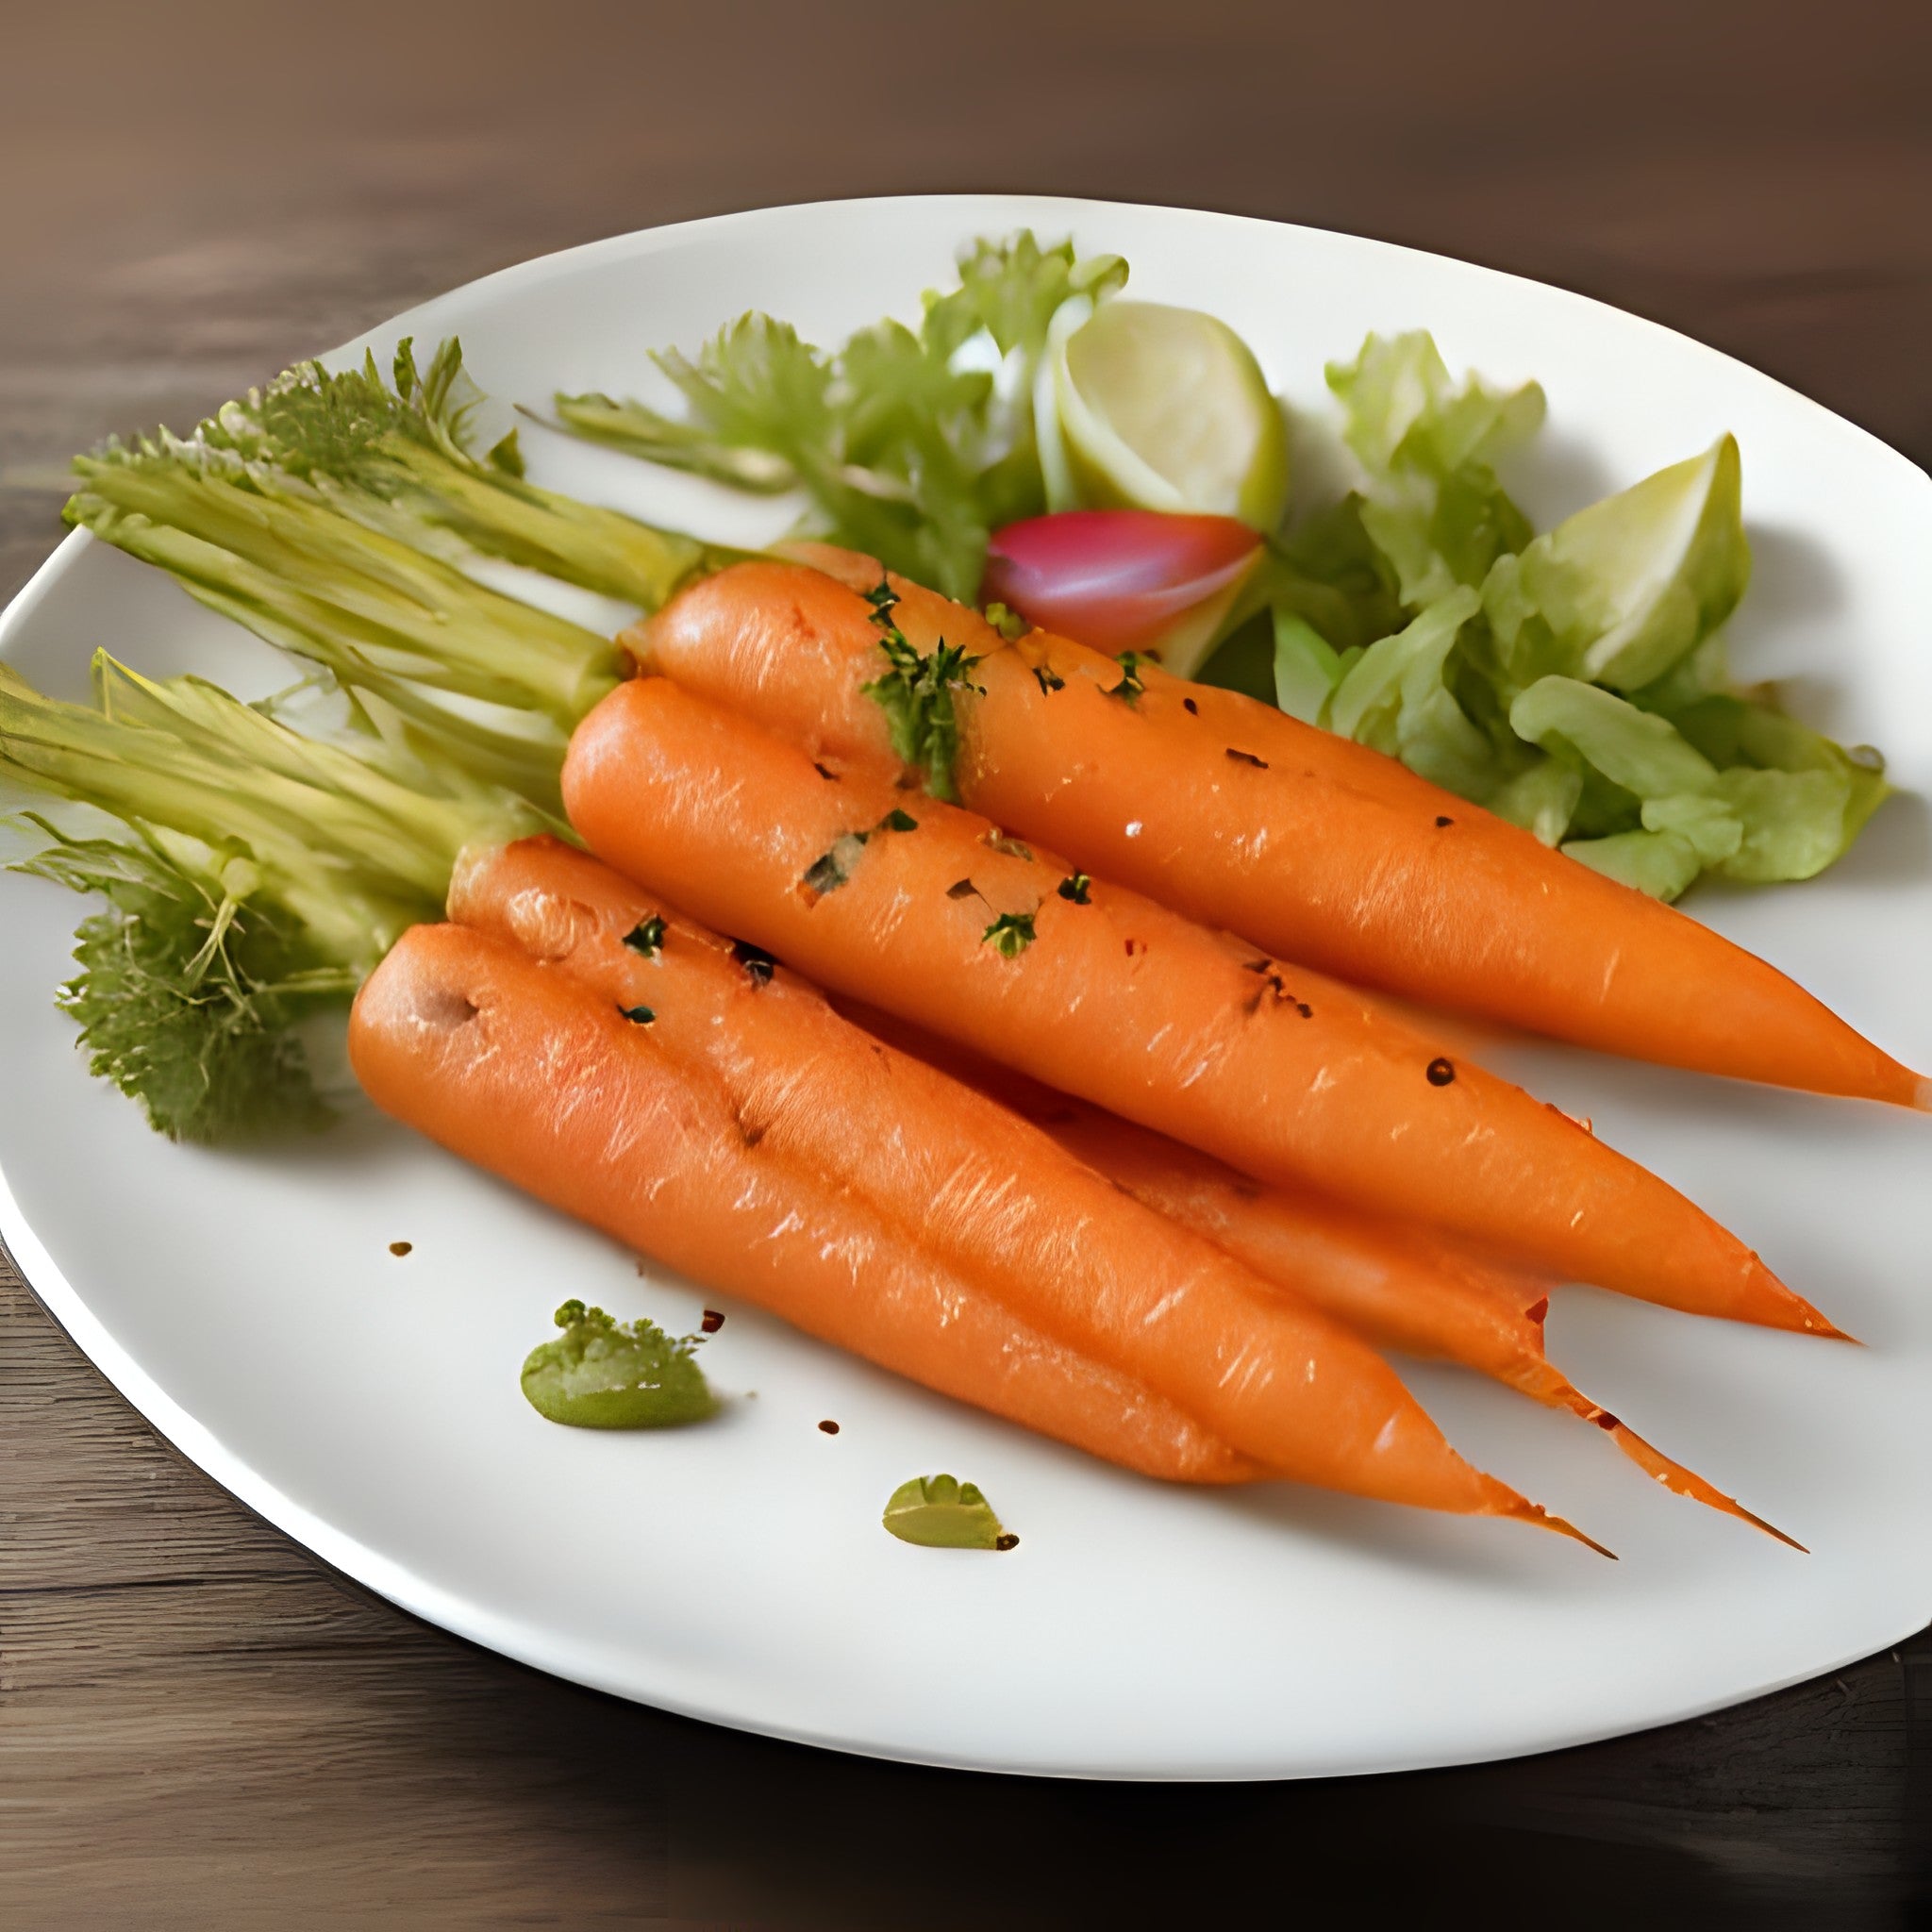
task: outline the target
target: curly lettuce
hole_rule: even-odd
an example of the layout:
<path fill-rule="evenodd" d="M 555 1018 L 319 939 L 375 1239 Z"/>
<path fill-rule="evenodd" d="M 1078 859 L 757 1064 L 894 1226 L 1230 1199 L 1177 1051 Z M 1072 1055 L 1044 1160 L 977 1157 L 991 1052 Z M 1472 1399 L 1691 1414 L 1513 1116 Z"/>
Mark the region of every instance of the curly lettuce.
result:
<path fill-rule="evenodd" d="M 1523 825 L 1581 861 L 1658 897 L 1674 899 L 1704 874 L 1757 883 L 1809 878 L 1843 854 L 1887 792 L 1882 758 L 1866 747 L 1847 750 L 1781 713 L 1766 693 L 1738 691 L 1727 669 L 1724 627 L 1750 582 L 1739 449 L 1730 436 L 1537 534 L 1499 483 L 1493 463 L 1535 431 L 1544 408 L 1536 384 L 1501 391 L 1473 377 L 1457 384 L 1425 334 L 1369 338 L 1355 361 L 1327 371 L 1364 487 L 1291 533 L 1286 552 L 1386 629 L 1363 649 L 1344 650 L 1291 612 L 1275 610 L 1275 691 L 1282 708 L 1390 752 L 1423 774 Z"/>

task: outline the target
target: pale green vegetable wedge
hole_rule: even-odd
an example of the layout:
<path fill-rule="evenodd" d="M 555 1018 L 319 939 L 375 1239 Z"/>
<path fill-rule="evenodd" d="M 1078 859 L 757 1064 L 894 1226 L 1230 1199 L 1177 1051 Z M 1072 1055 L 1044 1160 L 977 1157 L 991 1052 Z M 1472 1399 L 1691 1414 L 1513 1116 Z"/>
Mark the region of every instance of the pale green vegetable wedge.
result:
<path fill-rule="evenodd" d="M 1251 350 L 1227 325 L 1200 311 L 1122 299 L 1108 303 L 1053 344 L 1054 403 L 1080 500 L 1091 505 L 1233 516 L 1264 532 L 1280 522 L 1289 489 L 1289 446 L 1282 413 Z"/>
<path fill-rule="evenodd" d="M 1549 671 L 1630 691 L 1660 678 L 1709 636 L 1736 606 L 1748 582 L 1750 558 L 1740 515 L 1740 462 L 1736 440 L 1726 434 L 1703 455 L 1657 473 L 1643 481 L 1576 513 L 1516 556 L 1500 558 L 1484 584 L 1484 606 L 1503 661 L 1524 685 Z"/>

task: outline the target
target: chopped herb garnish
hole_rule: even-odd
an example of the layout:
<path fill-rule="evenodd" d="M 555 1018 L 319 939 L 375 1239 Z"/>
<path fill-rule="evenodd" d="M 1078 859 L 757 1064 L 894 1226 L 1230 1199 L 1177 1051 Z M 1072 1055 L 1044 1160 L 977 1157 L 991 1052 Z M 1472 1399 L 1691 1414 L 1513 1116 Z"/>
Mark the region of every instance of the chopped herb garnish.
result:
<path fill-rule="evenodd" d="M 1002 602 L 994 601 L 986 606 L 983 614 L 987 623 L 1008 642 L 1017 642 L 1031 627 L 1025 619 Z"/>
<path fill-rule="evenodd" d="M 1049 695 L 1063 689 L 1066 681 L 1053 670 L 1051 666 L 1042 660 L 1031 667 L 1032 674 L 1043 694 Z"/>
<path fill-rule="evenodd" d="M 891 809 L 870 830 L 841 834 L 824 853 L 801 876 L 800 887 L 816 899 L 850 881 L 861 852 L 872 838 L 887 831 L 908 832 L 917 829 L 918 821 L 901 808 Z"/>
<path fill-rule="evenodd" d="M 891 668 L 860 689 L 885 711 L 894 753 L 924 774 L 927 790 L 937 798 L 957 801 L 954 767 L 959 734 L 953 695 L 959 690 L 980 691 L 968 676 L 977 658 L 940 639 L 931 653 L 920 654 L 891 617 L 899 600 L 884 578 L 864 596 L 873 608 L 873 621 L 881 630 L 880 647 Z"/>
<path fill-rule="evenodd" d="M 1061 881 L 1057 890 L 1059 897 L 1074 904 L 1085 906 L 1091 903 L 1091 876 L 1082 872 L 1076 871 Z"/>
<path fill-rule="evenodd" d="M 656 957 L 662 947 L 666 929 L 666 923 L 662 915 L 653 914 L 639 923 L 625 938 L 623 942 L 629 949 L 647 958 Z"/>
<path fill-rule="evenodd" d="M 1231 760 L 1246 764 L 1261 770 L 1269 769 L 1267 761 L 1253 754 L 1228 746 L 1224 755 Z"/>
<path fill-rule="evenodd" d="M 991 944 L 1002 957 L 1009 959 L 1017 958 L 1035 940 L 1035 913 L 1006 913 L 997 916 L 982 934 L 983 942 Z"/>
<path fill-rule="evenodd" d="M 1126 652 L 1118 658 L 1123 674 L 1120 683 L 1112 687 L 1104 688 L 1104 694 L 1123 700 L 1132 706 L 1143 692 L 1144 685 L 1139 675 L 1140 667 L 1144 660 L 1141 653 Z"/>
<path fill-rule="evenodd" d="M 816 897 L 822 897 L 847 882 L 849 874 L 842 865 L 840 847 L 854 842 L 850 835 L 845 835 L 808 867 L 801 876 L 800 885 L 808 893 Z"/>
<path fill-rule="evenodd" d="M 842 834 L 805 872 L 800 880 L 801 888 L 815 897 L 822 897 L 848 882 L 870 835 L 862 832 Z"/>
<path fill-rule="evenodd" d="M 733 941 L 732 956 L 755 984 L 763 985 L 772 980 L 777 962 L 773 955 L 748 942 Z"/>
<path fill-rule="evenodd" d="M 1453 818 L 1440 814 L 1435 820 L 1436 828 L 1446 828 L 1453 824 Z"/>
<path fill-rule="evenodd" d="M 1191 715 L 1198 715 L 1198 706 L 1195 700 L 1191 697 L 1184 697 L 1183 702 L 1183 708 Z"/>
<path fill-rule="evenodd" d="M 618 1008 L 625 1019 L 635 1024 L 646 1025 L 653 1024 L 656 1017 L 654 1009 L 647 1006 L 637 1006 Z"/>
<path fill-rule="evenodd" d="M 978 890 L 969 876 L 957 881 L 947 889 L 946 895 L 949 900 L 957 900 L 978 895 Z"/>
<path fill-rule="evenodd" d="M 839 774 L 821 761 L 813 760 L 813 767 L 820 776 L 829 782 L 837 782 Z"/>

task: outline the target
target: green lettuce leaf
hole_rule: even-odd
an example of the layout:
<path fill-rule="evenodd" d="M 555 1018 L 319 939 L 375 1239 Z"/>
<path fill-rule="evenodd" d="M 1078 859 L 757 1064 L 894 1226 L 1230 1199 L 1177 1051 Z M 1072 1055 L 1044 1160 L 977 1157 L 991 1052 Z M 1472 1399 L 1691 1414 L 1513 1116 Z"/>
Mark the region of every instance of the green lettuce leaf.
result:
<path fill-rule="evenodd" d="M 1353 363 L 1328 365 L 1326 382 L 1343 407 L 1343 436 L 1370 479 L 1359 511 L 1362 526 L 1393 569 L 1404 604 L 1413 607 L 1435 601 L 1458 584 L 1479 586 L 1498 557 L 1521 549 L 1531 538 L 1530 526 L 1495 479 L 1493 459 L 1533 435 L 1544 416 L 1544 393 L 1534 382 L 1507 391 L 1492 389 L 1473 375 L 1457 386 L 1427 332 L 1414 331 L 1390 338 L 1371 334 Z"/>
<path fill-rule="evenodd" d="M 1531 686 L 1510 706 L 1510 724 L 1520 734 L 1597 783 L 1597 809 L 1622 810 L 1636 823 L 1613 827 L 1603 838 L 1564 847 L 1632 883 L 1672 898 L 1690 881 L 1676 882 L 1687 848 L 1699 867 L 1737 880 L 1761 883 L 1811 877 L 1842 855 L 1886 793 L 1882 763 L 1870 751 L 1853 754 L 1769 707 L 1736 697 L 1705 697 L 1673 721 L 1577 679 L 1550 675 Z"/>
<path fill-rule="evenodd" d="M 1697 877 L 1702 867 L 1694 846 L 1674 832 L 1636 830 L 1590 840 L 1571 841 L 1560 848 L 1568 856 L 1614 879 L 1666 902 L 1675 900 Z"/>
<path fill-rule="evenodd" d="M 1279 709 L 1309 724 L 1324 724 L 1330 698 L 1361 651 L 1345 654 L 1338 652 L 1309 622 L 1287 607 L 1277 606 L 1273 611 L 1274 696 Z"/>
<path fill-rule="evenodd" d="M 1449 687 L 1446 673 L 1461 630 L 1480 609 L 1476 592 L 1460 585 L 1428 607 L 1402 631 L 1371 644 L 1341 679 L 1329 702 L 1329 728 L 1401 758 L 1411 769 L 1463 796 L 1480 800 L 1494 790 L 1502 775 L 1492 741 L 1468 717 Z"/>

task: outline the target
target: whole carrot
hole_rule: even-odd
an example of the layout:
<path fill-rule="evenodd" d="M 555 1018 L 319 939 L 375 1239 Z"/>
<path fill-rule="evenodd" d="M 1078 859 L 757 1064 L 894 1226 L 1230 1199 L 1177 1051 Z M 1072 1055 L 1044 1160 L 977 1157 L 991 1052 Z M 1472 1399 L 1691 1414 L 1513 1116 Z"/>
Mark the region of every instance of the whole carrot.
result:
<path fill-rule="evenodd" d="M 1544 1327 L 1550 1287 L 1431 1230 L 1370 1215 L 1313 1191 L 1262 1187 L 1211 1158 L 985 1061 L 875 1008 L 845 1001 L 840 1008 L 866 1030 L 992 1095 L 1136 1198 L 1228 1251 L 1257 1275 L 1305 1297 L 1376 1347 L 1470 1368 L 1550 1407 L 1567 1411 L 1599 1426 L 1646 1474 L 1671 1491 L 1743 1520 L 1798 1549 L 1803 1546 L 1656 1448 L 1569 1381 L 1546 1356 Z"/>
<path fill-rule="evenodd" d="M 563 790 L 572 823 L 600 858 L 708 921 L 791 960 L 828 989 L 873 1004 L 1064 1091 L 1192 1144 L 1261 1179 L 1317 1186 L 1372 1210 L 1410 1215 L 1501 1248 L 1530 1265 L 1687 1309 L 1829 1334 L 1836 1331 L 1737 1241 L 1676 1192 L 1556 1111 L 1391 1020 L 1356 990 L 1284 965 L 1008 837 L 978 816 L 900 789 L 883 765 L 860 760 L 842 772 L 661 678 L 640 678 L 612 691 L 576 729 L 566 764 Z"/>
<path fill-rule="evenodd" d="M 1383 1363 L 1343 1331 L 1256 1281 L 1230 1257 L 1144 1209 L 990 1102 L 846 1026 L 812 991 L 658 910 L 605 900 L 602 917 L 579 872 L 559 905 L 535 914 L 537 959 L 501 937 L 458 926 L 415 928 L 363 987 L 351 1024 L 356 1072 L 378 1105 L 465 1157 L 708 1284 L 744 1294 L 804 1328 L 937 1389 L 1149 1473 L 1215 1482 L 1275 1474 L 1390 1500 L 1564 1526 L 1458 1457 Z M 641 926 L 652 929 L 653 956 L 625 943 Z M 619 1006 L 644 986 L 659 1004 Z"/>
<path fill-rule="evenodd" d="M 687 591 L 625 639 L 641 661 L 832 758 L 916 754 L 950 775 L 961 799 L 1008 829 L 1053 842 L 1085 866 L 1307 967 L 1614 1054 L 1791 1087 L 1925 1108 L 1932 1089 L 1770 966 L 1682 914 L 1543 847 L 1532 835 L 1421 779 L 1391 759 L 1237 693 L 1194 685 L 1040 632 L 1010 644 L 974 612 L 895 577 L 887 618 L 936 692 L 921 724 L 942 712 L 957 733 L 957 747 L 899 736 L 880 699 L 894 697 L 877 599 L 859 594 L 882 581 L 871 559 L 810 545 L 814 568 L 767 561 L 739 565 Z M 936 659 L 941 639 L 971 669 Z"/>

